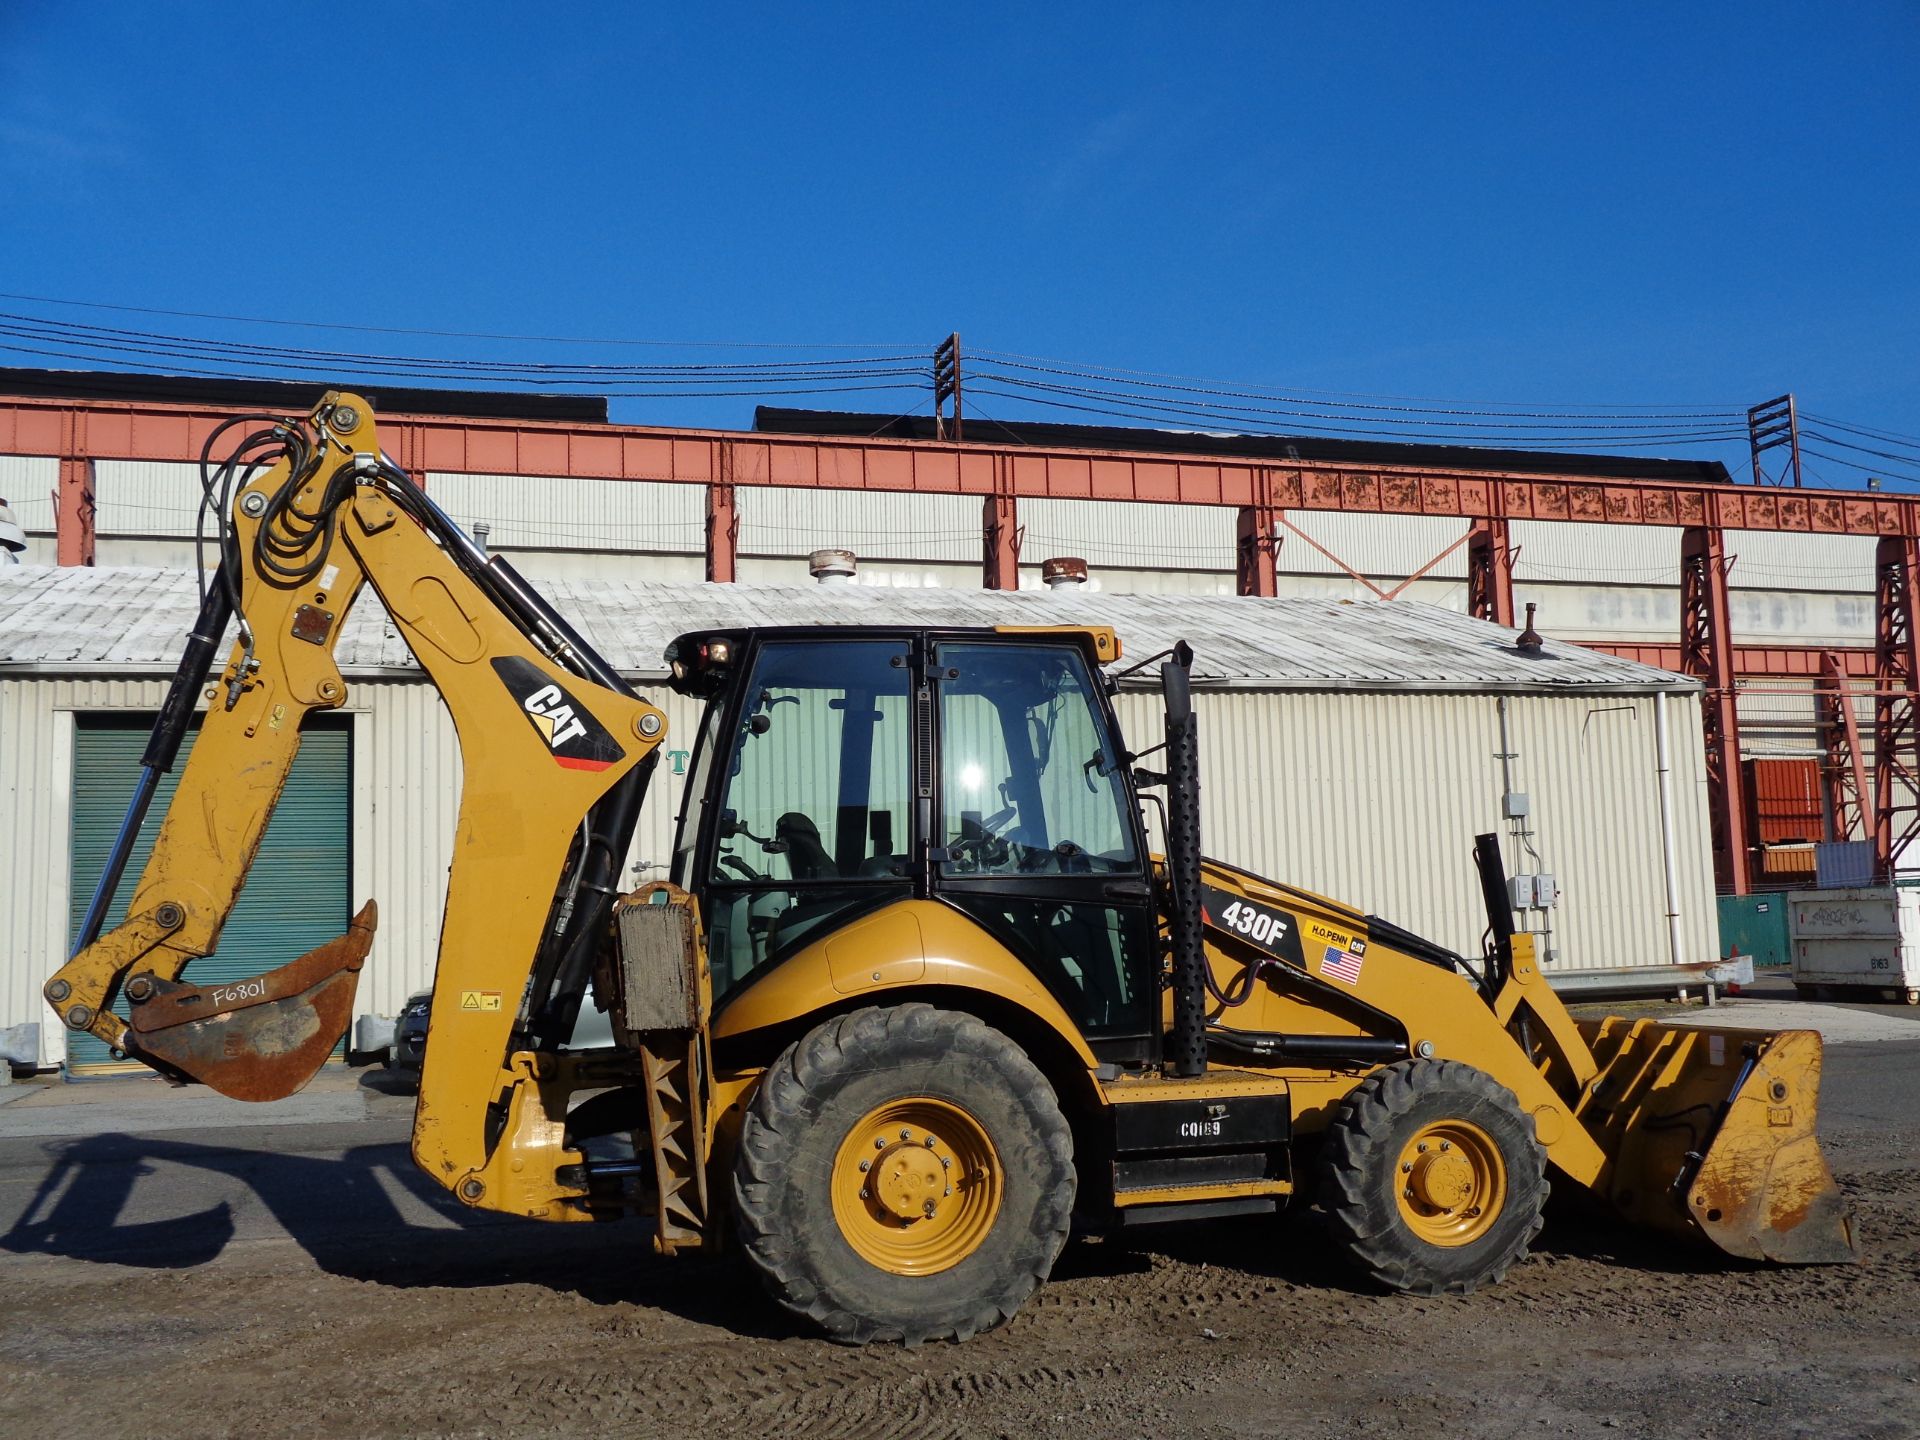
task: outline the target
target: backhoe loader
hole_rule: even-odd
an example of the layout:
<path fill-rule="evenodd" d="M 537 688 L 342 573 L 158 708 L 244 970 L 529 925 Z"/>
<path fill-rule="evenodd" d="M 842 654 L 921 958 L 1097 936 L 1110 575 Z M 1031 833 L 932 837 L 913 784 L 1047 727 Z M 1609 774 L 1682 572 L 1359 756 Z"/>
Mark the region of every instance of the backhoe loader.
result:
<path fill-rule="evenodd" d="M 341 1037 L 377 925 L 370 900 L 339 939 L 255 980 L 198 985 L 182 969 L 215 949 L 310 717 L 346 701 L 334 645 L 363 585 L 371 586 L 452 712 L 465 769 L 412 1148 L 417 1163 L 465 1205 L 563 1223 L 644 1216 L 659 1252 L 737 1250 L 779 1303 L 845 1342 L 963 1338 L 1007 1320 L 1047 1277 L 1070 1233 L 1319 1204 L 1331 1244 L 1382 1287 L 1459 1294 L 1502 1277 L 1540 1230 L 1550 1172 L 1626 1220 L 1753 1261 L 1838 1262 L 1854 1258 L 1853 1226 L 1815 1136 L 1820 1037 L 1571 1018 L 1547 984 L 1529 934 L 1515 933 L 1494 836 L 1477 842 L 1489 926 L 1482 954 L 1461 955 L 1381 918 L 1201 854 L 1198 746 L 1186 645 L 1121 669 L 1121 643 L 1108 628 L 767 627 L 684 634 L 666 652 L 674 689 L 704 702 L 669 879 L 621 894 L 618 882 L 666 720 L 499 556 L 486 556 L 382 451 L 367 401 L 334 391 L 305 418 L 239 417 L 209 435 L 202 470 L 220 556 L 145 756 L 139 788 L 70 958 L 44 989 L 61 1020 L 168 1076 L 255 1101 L 302 1087 Z M 159 775 L 170 768 L 204 686 L 206 718 L 120 926 L 101 926 Z M 1110 699 L 1119 678 L 1156 670 L 1165 696 L 1165 737 L 1136 754 L 1120 735 Z M 577 1053 L 565 1046 L 588 986 L 610 1009 L 616 1045 Z M 1146 806 L 1157 808 L 1162 853 L 1150 852 Z M 238 635 L 217 675 L 212 662 L 230 623 Z"/>

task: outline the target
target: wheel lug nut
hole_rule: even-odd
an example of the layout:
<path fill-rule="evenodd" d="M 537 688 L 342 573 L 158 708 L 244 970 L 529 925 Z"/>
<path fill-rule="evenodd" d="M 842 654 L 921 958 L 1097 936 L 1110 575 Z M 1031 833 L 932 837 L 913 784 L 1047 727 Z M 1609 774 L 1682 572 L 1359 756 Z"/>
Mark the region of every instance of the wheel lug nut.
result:
<path fill-rule="evenodd" d="M 884 1137 L 876 1137 L 875 1142 L 876 1149 L 885 1149 L 886 1142 Z"/>
<path fill-rule="evenodd" d="M 934 1201 L 929 1200 L 924 1203 L 923 1209 L 924 1213 L 928 1218 L 932 1218 L 936 1212 L 936 1206 Z"/>
<path fill-rule="evenodd" d="M 911 1140 L 911 1134 L 910 1130 L 906 1128 L 902 1128 L 899 1133 L 899 1138 L 903 1141 L 907 1141 Z"/>
<path fill-rule="evenodd" d="M 1442 1141 L 1440 1148 L 1444 1152 L 1451 1150 L 1451 1143 Z"/>
<path fill-rule="evenodd" d="M 951 1168 L 951 1158 L 941 1155 L 940 1160 L 943 1169 L 947 1169 Z"/>
<path fill-rule="evenodd" d="M 1417 1147 L 1417 1151 L 1420 1153 L 1425 1153 L 1429 1148 L 1427 1142 L 1420 1142 Z"/>
<path fill-rule="evenodd" d="M 859 1198 L 863 1200 L 869 1199 L 870 1195 L 868 1189 L 862 1188 L 859 1192 Z"/>
<path fill-rule="evenodd" d="M 859 1170 L 865 1172 L 869 1170 L 871 1162 L 864 1159 L 859 1162 Z"/>
<path fill-rule="evenodd" d="M 1410 1162 L 1402 1163 L 1401 1169 L 1402 1173 L 1411 1173 L 1412 1165 Z"/>
<path fill-rule="evenodd" d="M 935 1148 L 936 1142 L 934 1135 L 927 1135 L 924 1140 L 925 1146 L 929 1149 Z"/>

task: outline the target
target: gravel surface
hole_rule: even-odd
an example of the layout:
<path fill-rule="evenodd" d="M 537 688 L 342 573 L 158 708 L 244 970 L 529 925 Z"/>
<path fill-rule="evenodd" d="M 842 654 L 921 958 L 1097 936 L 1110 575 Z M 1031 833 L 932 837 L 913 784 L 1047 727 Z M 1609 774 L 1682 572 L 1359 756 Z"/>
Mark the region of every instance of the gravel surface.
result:
<path fill-rule="evenodd" d="M 1920 1041 L 1830 1048 L 1822 1120 L 1829 1156 L 1857 1211 L 1867 1260 L 1857 1267 L 1763 1269 L 1678 1250 L 1555 1210 L 1534 1257 L 1498 1286 L 1466 1299 L 1426 1300 L 1367 1293 L 1325 1257 L 1310 1220 L 1215 1223 L 1071 1245 L 1051 1282 L 1008 1327 L 963 1345 L 845 1350 L 793 1329 L 732 1263 L 652 1258 L 637 1228 L 538 1225 L 467 1215 L 409 1168 L 402 1115 L 382 1096 L 367 1123 L 0 1142 L 0 1434 L 12 1436 L 430 1435 L 967 1436 L 1624 1436 L 1914 1436 L 1920 1423 Z"/>

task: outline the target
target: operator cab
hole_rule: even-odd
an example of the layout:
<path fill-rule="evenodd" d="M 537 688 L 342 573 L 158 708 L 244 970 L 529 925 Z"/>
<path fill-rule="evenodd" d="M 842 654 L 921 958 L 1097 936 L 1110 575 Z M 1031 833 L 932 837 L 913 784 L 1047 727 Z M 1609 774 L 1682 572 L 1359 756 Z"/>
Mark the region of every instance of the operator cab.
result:
<path fill-rule="evenodd" d="M 671 879 L 701 898 L 717 1007 L 808 943 L 901 899 L 931 900 L 957 908 L 1021 958 L 1076 1020 L 1101 1059 L 1142 1062 L 1151 1056 L 1160 967 L 1145 837 L 1100 666 L 1120 653 L 1109 629 L 922 630 L 868 627 L 700 631 L 679 637 L 666 652 L 675 691 L 707 701 L 686 783 Z"/>

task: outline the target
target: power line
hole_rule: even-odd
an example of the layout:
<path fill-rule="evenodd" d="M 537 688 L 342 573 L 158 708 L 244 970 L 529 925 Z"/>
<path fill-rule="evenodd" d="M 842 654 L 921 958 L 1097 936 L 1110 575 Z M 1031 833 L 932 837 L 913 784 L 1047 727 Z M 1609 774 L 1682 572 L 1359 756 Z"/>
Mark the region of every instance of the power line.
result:
<path fill-rule="evenodd" d="M 904 349 L 904 342 L 816 342 L 690 341 L 624 338 L 596 338 L 379 326 L 296 320 L 112 304 L 0 291 L 1 299 L 123 313 L 143 314 L 291 328 L 442 338 L 478 339 L 532 343 L 654 347 L 693 349 Z"/>
<path fill-rule="evenodd" d="M 1533 422 L 1508 426 L 1489 420 L 1379 418 L 1288 406 L 1231 405 L 1205 400 L 1182 400 L 1139 392 L 1054 383 L 987 371 L 988 378 L 1029 391 L 1127 403 L 1164 414 L 1188 417 L 1239 419 L 1250 416 L 1262 419 L 1270 416 L 1317 422 L 1335 422 L 1355 428 L 1357 433 L 1433 432 L 1459 430 L 1482 432 L 1512 432 L 1519 438 L 1536 436 L 1551 442 L 1558 432 L 1599 432 L 1602 439 L 1612 434 L 1640 435 L 1649 440 L 1722 440 L 1739 438 L 1744 432 L 1726 424 L 1715 426 L 1634 422 L 1626 424 Z"/>
<path fill-rule="evenodd" d="M 1454 404 L 1439 408 L 1409 403 L 1399 404 L 1354 401 L 1318 405 L 1282 390 L 1228 388 L 1223 384 L 1148 383 L 1143 389 L 1235 399 L 1278 400 L 1310 407 L 1315 413 L 1351 410 L 1523 420 L 1574 420 L 1589 424 L 1607 420 L 1629 421 L 1641 428 L 1659 428 L 1672 422 L 1693 419 L 1715 420 L 1725 423 L 1742 418 L 1745 412 L 1726 409 L 1687 411 L 1652 416 L 1497 407 L 1469 408 Z M 1111 386 L 1112 375 L 1095 370 L 1072 370 L 1014 361 L 988 361 L 1003 367 Z M 1002 377 L 1010 383 L 1023 383 L 1012 377 Z M 976 368 L 983 352 L 975 352 Z"/>
<path fill-rule="evenodd" d="M 1206 410 L 1065 387 L 1042 387 L 1076 399 L 1057 398 L 1052 394 L 1018 393 L 993 388 L 977 378 L 968 391 L 1054 408 L 1142 421 L 1166 430 L 1169 421 L 1182 420 L 1210 427 L 1202 432 L 1219 435 L 1254 434 L 1276 438 L 1307 435 L 1320 437 L 1384 440 L 1400 443 L 1433 442 L 1459 446 L 1485 441 L 1497 446 L 1551 449 L 1629 449 L 1655 445 L 1694 445 L 1716 443 L 1739 438 L 1740 431 L 1648 435 L 1497 433 L 1438 433 L 1430 428 L 1383 430 L 1379 425 L 1341 424 L 1294 417 L 1285 429 L 1276 428 L 1256 412 L 1215 407 Z"/>
<path fill-rule="evenodd" d="M 1920 437 L 1859 426 L 1803 411 L 1801 417 L 1815 423 L 1826 425 L 1869 438 L 1877 439 L 1920 450 Z"/>
<path fill-rule="evenodd" d="M 1111 376 L 1166 380 L 1201 385 L 1228 383 L 1202 377 L 1108 366 L 1097 366 L 1016 352 L 975 349 L 969 353 L 975 357 L 991 357 L 1003 360 L 1093 370 Z M 1745 407 L 1731 402 L 1721 404 L 1665 405 L 1622 402 L 1568 402 L 1560 407 L 1566 410 L 1603 409 L 1622 411 L 1646 411 L 1704 409 L 1729 415 L 1744 414 Z M 1373 401 L 1391 401 L 1412 404 L 1451 405 L 1458 402 L 1448 398 L 1412 396 L 1290 387 L 1299 394 Z M 1515 408 L 1547 402 L 1501 402 L 1485 401 L 1485 405 Z"/>

